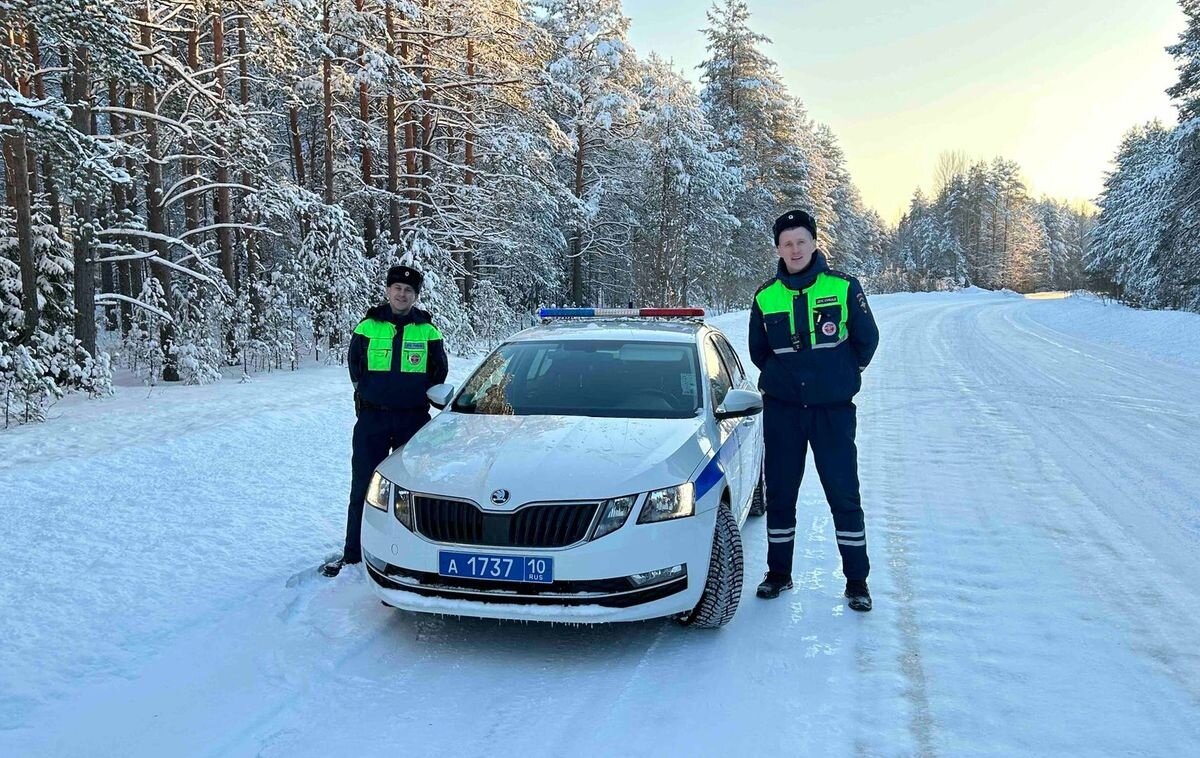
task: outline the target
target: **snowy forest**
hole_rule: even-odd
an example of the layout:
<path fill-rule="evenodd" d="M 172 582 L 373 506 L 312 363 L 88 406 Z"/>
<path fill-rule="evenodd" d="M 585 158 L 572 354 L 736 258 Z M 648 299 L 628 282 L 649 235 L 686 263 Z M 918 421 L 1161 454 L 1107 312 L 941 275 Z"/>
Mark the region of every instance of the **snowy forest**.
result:
<path fill-rule="evenodd" d="M 1180 61 L 1180 126 L 1149 125 L 1129 133 L 1105 188 L 1099 215 L 1049 199 L 1033 200 L 1011 161 L 973 162 L 956 152 L 942 155 L 932 198 L 918 192 L 895 229 L 862 203 L 834 132 L 811 118 L 800 98 L 785 85 L 743 0 L 718 0 L 708 12 L 707 55 L 696 76 L 631 48 L 620 0 L 0 0 L 0 133 L 6 203 L 0 209 L 0 397 L 5 425 L 39 419 L 64 392 L 109 393 L 115 371 L 128 371 L 145 382 L 214 382 L 224 374 L 292 368 L 307 360 L 339 360 L 353 325 L 380 296 L 386 267 L 408 261 L 427 274 L 421 297 L 454 352 L 492 344 L 525 323 L 539 304 L 699 304 L 723 310 L 742 306 L 773 270 L 770 222 L 787 207 L 810 208 L 819 221 L 819 241 L 834 265 L 858 275 L 870 291 L 956 288 L 1097 288 L 1152 307 L 1200 308 L 1200 267 L 1184 253 L 1200 183 L 1200 137 L 1192 123 L 1200 107 L 1200 35 L 1195 2 L 1184 0 L 1190 29 L 1172 52 Z"/>

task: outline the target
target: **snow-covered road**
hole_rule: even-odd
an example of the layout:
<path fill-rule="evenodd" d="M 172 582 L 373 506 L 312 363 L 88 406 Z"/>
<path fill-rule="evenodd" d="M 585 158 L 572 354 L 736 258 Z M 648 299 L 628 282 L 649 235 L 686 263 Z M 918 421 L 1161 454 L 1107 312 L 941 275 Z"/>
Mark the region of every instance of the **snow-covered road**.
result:
<path fill-rule="evenodd" d="M 845 611 L 830 517 L 811 469 L 801 491 L 795 591 L 772 603 L 752 597 L 765 557 L 764 522 L 751 520 L 744 533 L 749 572 L 745 599 L 733 624 L 715 633 L 680 629 L 670 622 L 571 627 L 420 616 L 388 610 L 374 600 L 358 571 L 323 581 L 313 567 L 338 546 L 348 480 L 348 438 L 353 419 L 344 374 L 336 367 L 263 377 L 251 383 L 122 392 L 117 398 L 68 404 L 52 422 L 0 433 L 0 481 L 4 518 L 0 542 L 0 755 L 721 755 L 1200 755 L 1200 416 L 1200 316 L 1139 312 L 1078 298 L 1054 300 L 970 292 L 874 297 L 883 342 L 860 396 L 860 457 L 876 609 L 865 615 Z M 744 350 L 745 313 L 713 318 Z"/>

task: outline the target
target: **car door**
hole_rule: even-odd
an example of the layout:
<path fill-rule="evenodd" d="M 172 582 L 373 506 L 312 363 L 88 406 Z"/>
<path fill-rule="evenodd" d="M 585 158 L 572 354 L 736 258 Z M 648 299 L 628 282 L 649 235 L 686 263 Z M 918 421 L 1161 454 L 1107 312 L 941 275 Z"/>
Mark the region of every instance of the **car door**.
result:
<path fill-rule="evenodd" d="M 731 506 L 736 517 L 740 517 L 740 510 L 746 495 L 742 479 L 738 432 L 740 419 L 729 419 L 718 421 L 714 419 L 718 431 L 721 465 L 731 492 Z M 733 379 L 722 358 L 714 335 L 710 334 L 703 339 L 705 369 L 711 405 L 713 412 L 724 402 L 725 397 L 733 387 Z"/>
<path fill-rule="evenodd" d="M 761 415 L 753 415 L 738 420 L 737 430 L 740 476 L 742 497 L 747 504 L 760 476 L 762 450 Z M 746 374 L 739 357 L 726 338 L 720 334 L 713 334 L 718 350 L 731 376 L 734 388 L 757 391 Z"/>

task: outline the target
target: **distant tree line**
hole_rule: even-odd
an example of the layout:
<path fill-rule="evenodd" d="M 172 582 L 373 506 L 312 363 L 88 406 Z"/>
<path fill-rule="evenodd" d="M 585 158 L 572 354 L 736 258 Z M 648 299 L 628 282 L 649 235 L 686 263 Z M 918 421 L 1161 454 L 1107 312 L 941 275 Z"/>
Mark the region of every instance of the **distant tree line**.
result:
<path fill-rule="evenodd" d="M 146 381 L 212 382 L 231 370 L 260 371 L 340 354 L 355 323 L 380 294 L 383 272 L 398 261 L 411 262 L 427 272 L 422 298 L 455 351 L 496 342 L 545 304 L 701 304 L 723 309 L 741 307 L 773 269 L 770 223 L 784 208 L 808 207 L 819 219 L 821 245 L 836 266 L 855 272 L 875 291 L 951 287 L 1080 287 L 1099 280 L 1139 303 L 1196 308 L 1195 266 L 1183 253 L 1200 193 L 1191 123 L 1190 45 L 1180 44 L 1182 124 L 1172 132 L 1152 126 L 1130 135 L 1109 181 L 1099 219 L 1051 200 L 1030 200 L 1014 165 L 947 159 L 933 198 L 918 194 L 895 230 L 863 204 L 833 131 L 813 121 L 764 51 L 769 39 L 751 30 L 745 0 L 718 0 L 709 11 L 699 90 L 663 59 L 634 52 L 618 0 L 8 0 L 0 4 L 0 141 L 5 201 L 0 207 L 0 411 L 4 425 L 38 418 L 65 392 L 108 393 L 114 371 L 131 371 Z"/>

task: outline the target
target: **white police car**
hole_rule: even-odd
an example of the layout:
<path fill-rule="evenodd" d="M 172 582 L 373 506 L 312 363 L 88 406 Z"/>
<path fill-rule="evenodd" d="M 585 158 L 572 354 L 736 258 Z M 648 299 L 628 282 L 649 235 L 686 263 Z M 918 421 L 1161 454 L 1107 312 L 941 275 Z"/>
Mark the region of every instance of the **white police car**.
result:
<path fill-rule="evenodd" d="M 701 322 L 703 311 L 692 309 L 543 309 L 543 324 L 513 336 L 486 358 L 457 393 L 447 384 L 429 389 L 430 400 L 444 411 L 379 466 L 370 486 L 362 524 L 363 559 L 374 590 L 386 604 L 408 610 L 483 617 L 592 623 L 675 616 L 688 625 L 713 628 L 729 622 L 738 607 L 743 575 L 740 526 L 752 509 L 762 510 L 762 399 L 747 381 L 738 357 L 721 332 Z"/>

